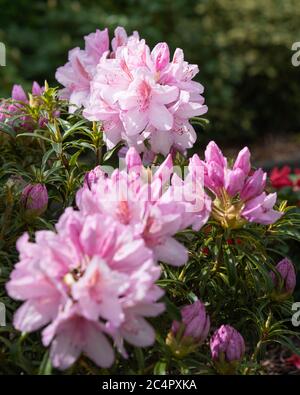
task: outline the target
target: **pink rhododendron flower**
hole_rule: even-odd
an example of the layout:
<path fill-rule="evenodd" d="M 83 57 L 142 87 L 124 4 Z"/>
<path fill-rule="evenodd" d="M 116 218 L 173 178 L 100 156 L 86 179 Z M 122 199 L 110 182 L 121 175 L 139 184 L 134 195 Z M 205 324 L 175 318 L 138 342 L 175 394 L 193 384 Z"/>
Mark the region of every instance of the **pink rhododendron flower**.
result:
<path fill-rule="evenodd" d="M 204 174 L 202 166 L 193 166 L 192 164 L 193 160 L 200 158 L 194 156 L 190 161 L 189 172 L 183 179 L 176 174 L 174 174 L 171 181 L 172 185 L 165 193 L 162 200 L 174 200 L 178 201 L 180 199 L 181 203 L 184 207 L 184 216 L 182 216 L 182 225 L 183 229 L 190 226 L 197 231 L 204 225 L 205 225 L 209 218 L 211 213 L 211 198 L 206 193 L 204 189 Z"/>
<path fill-rule="evenodd" d="M 173 124 L 173 116 L 165 106 L 176 100 L 178 93 L 178 88 L 174 86 L 163 86 L 156 83 L 153 77 L 142 72 L 141 73 L 137 72 L 128 88 L 125 92 L 121 92 L 118 96 L 119 105 L 121 110 L 121 118 L 125 131 L 129 136 L 141 133 L 145 128 L 149 124 L 162 131 L 167 131 L 171 129 Z"/>
<path fill-rule="evenodd" d="M 131 343 L 146 346 L 154 342 L 154 331 L 143 317 L 156 316 L 164 310 L 163 304 L 157 302 L 164 292 L 154 283 L 160 277 L 160 268 L 154 261 L 152 251 L 146 247 L 143 239 L 133 235 L 128 228 L 109 217 L 100 214 L 84 215 L 69 208 L 62 216 L 56 226 L 56 232 L 48 231 L 37 231 L 34 243 L 29 241 L 27 233 L 19 239 L 17 246 L 21 259 L 16 265 L 6 286 L 8 292 L 11 297 L 24 302 L 14 315 L 14 326 L 21 331 L 31 332 L 44 327 L 42 335 L 45 347 L 51 344 L 51 358 L 54 366 L 63 369 L 69 367 L 78 357 L 82 351 L 97 364 L 104 367 L 111 366 L 114 360 L 113 349 L 107 337 L 112 338 L 122 353 L 126 355 L 123 344 L 124 339 Z"/>
<path fill-rule="evenodd" d="M 110 50 L 107 29 L 97 32 L 85 37 L 86 44 L 84 50 L 76 48 L 69 52 L 69 61 L 62 67 L 58 68 L 56 75 L 57 80 L 65 87 L 62 92 L 62 96 L 69 100 L 71 104 L 84 107 L 84 116 L 89 120 L 102 122 L 104 133 L 104 140 L 110 150 L 122 139 L 128 146 L 133 146 L 140 152 L 147 152 L 149 148 L 145 141 L 150 144 L 150 152 L 159 153 L 167 155 L 172 147 L 183 152 L 192 147 L 196 140 L 196 133 L 189 121 L 192 117 L 202 115 L 207 112 L 207 107 L 204 103 L 203 92 L 203 86 L 192 80 L 198 72 L 198 66 L 189 64 L 184 59 L 184 55 L 182 49 L 177 48 L 171 61 L 169 48 L 166 43 L 159 43 L 151 50 L 145 42 L 135 31 L 129 38 L 126 32 L 121 26 L 115 30 L 115 35 L 111 43 L 112 51 Z"/>
<path fill-rule="evenodd" d="M 247 147 L 240 151 L 231 169 L 228 165 L 227 160 L 215 142 L 211 141 L 208 145 L 205 152 L 205 159 L 203 162 L 196 154 L 191 158 L 189 168 L 190 172 L 196 179 L 200 177 L 201 173 L 204 174 L 204 184 L 215 196 L 213 213 L 216 219 L 220 220 L 225 227 L 230 226 L 236 227 L 245 220 L 267 225 L 275 222 L 284 214 L 273 209 L 277 197 L 276 193 L 267 195 L 264 191 L 266 183 L 266 173 L 261 169 L 257 170 L 251 175 L 250 153 Z"/>
<path fill-rule="evenodd" d="M 248 221 L 252 222 L 256 222 L 261 224 L 268 225 L 274 223 L 284 214 L 273 209 L 276 202 L 277 197 L 276 193 L 269 194 L 267 195 L 264 191 L 262 194 L 246 202 L 245 206 L 243 210 L 243 215 Z"/>
<path fill-rule="evenodd" d="M 74 111 L 75 109 L 87 103 L 90 92 L 90 83 L 94 74 L 95 74 L 96 67 L 101 57 L 109 48 L 109 38 L 107 29 L 101 31 L 97 29 L 95 33 L 92 33 L 84 37 L 85 41 L 85 49 L 83 50 L 77 47 L 69 51 L 68 62 L 63 66 L 57 69 L 55 77 L 65 87 L 61 92 L 61 97 L 69 100 L 73 107 L 71 107 L 70 111 Z"/>
<path fill-rule="evenodd" d="M 109 55 L 109 37 L 107 29 L 101 30 L 97 29 L 96 32 L 90 34 L 84 37 L 85 43 L 84 51 L 77 47 L 69 51 L 68 61 L 65 65 L 58 68 L 56 72 L 56 78 L 65 88 L 61 92 L 61 97 L 68 100 L 71 104 L 70 111 L 72 112 L 76 110 L 76 108 L 87 105 L 90 95 L 90 85 L 96 72 L 96 69 L 103 55 Z M 112 47 L 115 52 L 119 46 L 125 45 L 128 39 L 125 31 L 122 27 L 115 30 L 115 36 L 112 42 Z M 113 58 L 113 52 L 111 54 Z"/>
<path fill-rule="evenodd" d="M 169 155 L 152 176 L 151 170 L 143 168 L 140 156 L 132 146 L 126 154 L 126 161 L 128 173 L 124 171 L 115 170 L 110 177 L 100 176 L 90 189 L 85 184 L 77 194 L 77 204 L 81 212 L 85 215 L 100 213 L 111 216 L 124 225 L 129 226 L 138 235 L 143 238 L 147 246 L 152 249 L 157 259 L 176 266 L 186 263 L 188 257 L 186 248 L 173 237 L 178 232 L 193 224 L 197 221 L 198 229 L 208 220 L 210 209 L 209 203 L 196 217 L 195 213 L 189 211 L 189 202 L 184 200 L 181 195 L 173 193 L 169 187 L 170 180 L 173 175 L 173 165 L 171 155 Z M 184 184 L 179 187 L 184 193 Z"/>

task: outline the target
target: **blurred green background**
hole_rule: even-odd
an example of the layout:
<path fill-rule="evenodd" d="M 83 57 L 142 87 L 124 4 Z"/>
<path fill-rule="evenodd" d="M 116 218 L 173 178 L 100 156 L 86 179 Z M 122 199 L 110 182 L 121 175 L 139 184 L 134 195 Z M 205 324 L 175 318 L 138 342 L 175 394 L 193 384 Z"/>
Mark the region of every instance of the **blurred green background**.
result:
<path fill-rule="evenodd" d="M 267 133 L 282 134 L 300 132 L 300 67 L 293 67 L 291 63 L 291 47 L 293 42 L 300 41 L 300 0 L 102 0 L 37 0 L 33 1 L 19 0 L 0 0 L 0 41 L 5 43 L 7 50 L 7 67 L 0 67 L 0 96 L 8 96 L 13 83 L 21 83 L 28 87 L 33 79 L 42 83 L 45 79 L 55 84 L 54 75 L 56 68 L 66 62 L 68 49 L 84 45 L 82 36 L 99 28 L 109 27 L 112 31 L 118 24 L 123 26 L 129 31 L 138 30 L 151 46 L 160 41 L 167 41 L 173 50 L 177 47 L 183 48 L 189 62 L 198 64 L 200 68 L 199 80 L 205 85 L 205 95 L 209 110 L 207 116 L 211 122 L 208 140 L 212 135 L 219 140 L 251 142 Z"/>

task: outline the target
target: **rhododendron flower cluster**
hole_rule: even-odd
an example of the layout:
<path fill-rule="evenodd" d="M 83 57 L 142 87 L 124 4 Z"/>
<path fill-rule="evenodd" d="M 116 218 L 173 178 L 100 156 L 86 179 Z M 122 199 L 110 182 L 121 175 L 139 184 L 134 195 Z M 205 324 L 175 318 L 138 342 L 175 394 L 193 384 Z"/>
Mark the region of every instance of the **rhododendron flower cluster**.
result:
<path fill-rule="evenodd" d="M 202 185 L 197 189 L 202 192 L 203 199 L 200 203 L 201 212 L 196 219 L 193 212 L 189 210 L 188 204 L 182 199 L 185 192 L 182 188 L 182 193 L 175 196 L 169 193 L 168 184 L 173 175 L 173 166 L 170 154 L 153 175 L 150 170 L 143 167 L 140 156 L 133 147 L 126 154 L 127 171 L 115 170 L 109 178 L 99 167 L 87 174 L 83 188 L 77 192 L 77 204 L 81 212 L 85 215 L 100 213 L 110 216 L 122 224 L 130 227 L 134 233 L 142 237 L 148 247 L 152 249 L 157 260 L 178 266 L 187 262 L 188 254 L 186 248 L 172 237 L 177 233 L 198 221 L 198 229 L 207 222 L 210 214 L 210 200 L 203 190 Z"/>
<path fill-rule="evenodd" d="M 11 126 L 18 125 L 18 126 L 31 131 L 34 127 L 32 120 L 30 117 L 24 115 L 24 105 L 30 104 L 30 97 L 28 97 L 21 85 L 15 84 L 12 89 L 11 99 L 0 102 L 0 122 L 4 122 L 11 125 Z M 40 87 L 40 86 L 37 82 L 33 82 L 32 89 L 31 97 L 36 97 L 40 96 L 43 92 L 44 88 Z"/>
<path fill-rule="evenodd" d="M 56 232 L 48 231 L 37 231 L 34 244 L 29 241 L 29 236 L 25 233 L 19 240 L 17 246 L 21 259 L 16 265 L 7 286 L 7 292 L 11 297 L 24 302 L 14 316 L 14 326 L 21 331 L 31 332 L 44 327 L 42 337 L 44 346 L 51 344 L 51 358 L 54 366 L 63 369 L 73 364 L 82 352 L 89 356 L 98 366 L 110 367 L 114 360 L 113 348 L 107 337 L 111 337 L 119 350 L 126 357 L 126 352 L 123 345 L 124 340 L 137 346 L 149 346 L 154 342 L 155 334 L 153 329 L 143 317 L 156 316 L 164 310 L 163 304 L 157 302 L 164 292 L 153 283 L 160 277 L 160 268 L 154 261 L 152 252 L 141 238 L 136 237 L 123 226 L 112 219 L 99 214 L 84 216 L 69 207 L 56 225 Z"/>
<path fill-rule="evenodd" d="M 61 84 L 65 86 L 62 95 L 75 105 L 84 107 L 84 115 L 87 119 L 102 122 L 105 141 L 109 149 L 113 147 L 120 141 L 125 141 L 127 145 L 136 147 L 139 152 L 148 151 L 149 145 L 151 152 L 167 155 L 172 147 L 183 152 L 188 148 L 192 147 L 196 140 L 196 133 L 189 121 L 191 117 L 202 115 L 207 112 L 207 107 L 204 103 L 203 92 L 203 85 L 192 80 L 199 71 L 197 65 L 190 65 L 184 59 L 184 55 L 182 49 L 177 48 L 171 61 L 168 45 L 164 43 L 157 44 L 151 51 L 147 44 L 135 33 L 129 38 L 123 28 L 117 27 L 110 49 L 107 29 L 93 33 L 85 37 L 85 50 L 76 48 L 69 52 L 69 60 L 67 64 L 57 70 L 56 77 Z"/>
<path fill-rule="evenodd" d="M 266 225 L 276 222 L 283 214 L 273 209 L 277 197 L 276 193 L 267 194 L 264 190 L 266 185 L 267 174 L 261 169 L 252 171 L 250 161 L 250 153 L 247 147 L 240 151 L 234 163 L 232 168 L 228 166 L 227 160 L 222 153 L 216 143 L 212 141 L 208 145 L 205 152 L 205 160 L 202 162 L 196 153 L 190 160 L 189 170 L 196 178 L 199 173 L 199 169 L 203 169 L 205 187 L 210 190 L 215 197 L 212 213 L 214 217 L 225 227 L 235 228 L 243 225 L 245 221 L 254 222 Z"/>

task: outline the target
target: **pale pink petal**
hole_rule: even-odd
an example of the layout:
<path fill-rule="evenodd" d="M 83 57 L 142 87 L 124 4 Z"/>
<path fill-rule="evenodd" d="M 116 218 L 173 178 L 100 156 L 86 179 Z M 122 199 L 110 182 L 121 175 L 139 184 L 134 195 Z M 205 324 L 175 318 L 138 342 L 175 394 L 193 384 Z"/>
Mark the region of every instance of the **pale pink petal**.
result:
<path fill-rule="evenodd" d="M 160 245 L 155 247 L 154 250 L 156 254 L 158 260 L 168 263 L 174 266 L 181 266 L 185 264 L 187 262 L 188 258 L 188 253 L 185 247 L 176 240 L 173 238 L 169 237 L 164 243 Z"/>
<path fill-rule="evenodd" d="M 154 103 L 150 105 L 149 112 L 149 121 L 153 126 L 159 130 L 163 131 L 167 131 L 171 129 L 173 125 L 173 117 L 172 115 L 167 109 L 164 105 L 159 105 Z"/>
<path fill-rule="evenodd" d="M 83 348 L 83 350 L 87 355 L 95 364 L 104 368 L 109 368 L 113 364 L 114 360 L 114 353 L 111 345 L 105 336 L 101 332 L 100 330 L 96 328 L 93 324 L 90 324 L 87 331 L 87 340 Z"/>
<path fill-rule="evenodd" d="M 151 325 L 147 321 L 141 317 L 135 317 L 134 319 L 129 321 L 128 326 L 121 330 L 125 340 L 131 344 L 138 347 L 145 347 L 149 346 L 153 344 L 155 340 L 155 332 Z"/>
<path fill-rule="evenodd" d="M 145 128 L 148 122 L 148 118 L 147 113 L 137 110 L 139 109 L 133 109 L 135 110 L 130 110 L 126 112 L 121 113 L 121 118 L 125 130 L 129 136 L 133 136 L 137 134 L 142 132 Z"/>

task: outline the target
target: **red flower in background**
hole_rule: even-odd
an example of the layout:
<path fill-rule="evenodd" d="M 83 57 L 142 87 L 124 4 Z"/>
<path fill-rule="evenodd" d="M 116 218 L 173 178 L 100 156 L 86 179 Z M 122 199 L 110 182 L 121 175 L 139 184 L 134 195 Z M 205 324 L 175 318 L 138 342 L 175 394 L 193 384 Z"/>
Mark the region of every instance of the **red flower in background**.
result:
<path fill-rule="evenodd" d="M 291 168 L 288 166 L 284 166 L 281 170 L 277 167 L 273 168 L 270 175 L 270 179 L 272 187 L 278 189 L 288 186 L 293 186 L 293 183 L 291 179 L 290 180 Z"/>
<path fill-rule="evenodd" d="M 295 354 L 292 355 L 292 356 L 286 359 L 286 361 L 288 364 L 292 364 L 294 366 L 298 369 L 300 369 L 300 356 L 299 356 Z"/>

